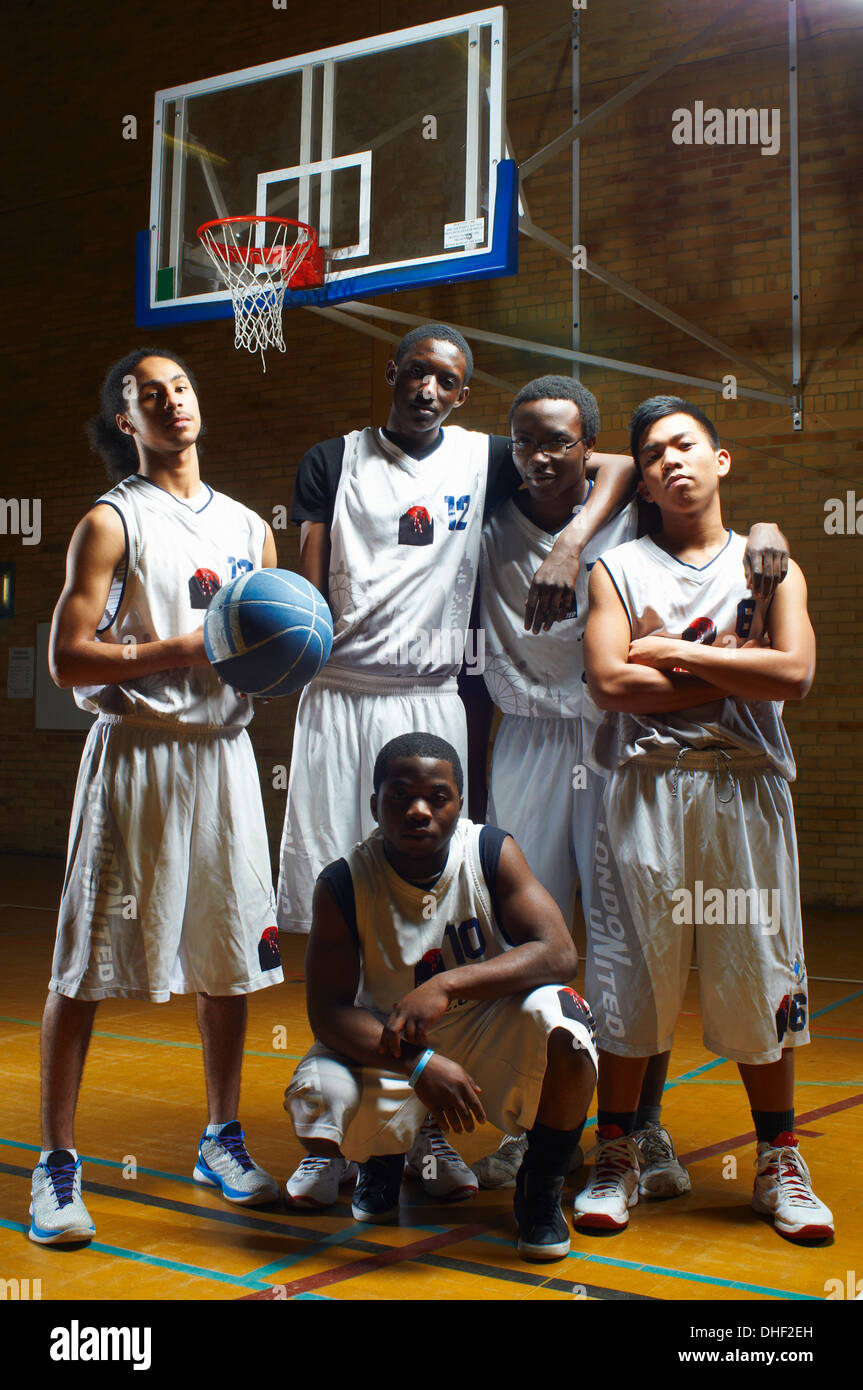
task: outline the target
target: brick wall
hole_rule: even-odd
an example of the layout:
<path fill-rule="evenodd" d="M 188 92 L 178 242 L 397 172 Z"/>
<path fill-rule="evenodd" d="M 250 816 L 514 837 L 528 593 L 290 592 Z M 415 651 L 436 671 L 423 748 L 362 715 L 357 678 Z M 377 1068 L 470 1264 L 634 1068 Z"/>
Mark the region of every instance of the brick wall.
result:
<path fill-rule="evenodd" d="M 460 12 L 467 5 L 427 2 L 421 16 L 404 0 L 321 0 L 297 19 L 264 0 L 76 6 L 49 2 L 18 5 L 7 23 L 15 63 L 8 108 L 17 113 L 7 205 L 18 273 L 3 299 L 11 327 L 0 350 L 9 391 L 2 496 L 42 498 L 42 541 L 36 548 L 0 534 L 0 559 L 17 561 L 16 615 L 0 625 L 0 649 L 35 644 L 35 624 L 48 618 L 62 582 L 67 537 L 104 481 L 81 433 L 104 369 L 138 340 L 161 341 L 196 367 L 208 430 L 203 467 L 208 480 L 266 515 L 289 500 L 297 460 L 314 441 L 383 418 L 385 346 L 305 312 L 285 315 L 286 355 L 269 354 L 266 377 L 255 358 L 234 352 L 228 323 L 182 326 L 152 336 L 133 326 L 134 245 L 148 208 L 153 94 L 158 88 Z M 785 407 L 683 390 L 715 416 L 734 461 L 724 492 L 727 519 L 740 530 L 756 519 L 778 519 L 809 579 L 812 615 L 819 639 L 819 669 L 813 693 L 785 715 L 800 767 L 796 788 L 804 895 L 811 904 L 859 905 L 860 704 L 861 537 L 824 534 L 824 502 L 857 488 L 863 435 L 860 377 L 860 63 L 863 16 L 855 0 L 805 0 L 799 5 L 801 238 L 805 428 L 795 433 Z M 581 142 L 581 240 L 593 260 L 783 378 L 791 376 L 786 8 L 782 0 L 750 0 L 709 41 Z M 33 701 L 6 699 L 3 686 L 0 744 L 0 848 L 55 853 L 64 847 L 81 734 L 33 732 Z M 522 237 L 517 278 L 396 295 L 378 302 L 395 309 L 566 347 L 570 346 L 570 267 L 544 248 Z M 719 0 L 590 0 L 581 15 L 581 114 L 586 115 L 666 53 L 729 11 Z M 581 346 L 586 352 L 714 380 L 733 370 L 741 387 L 767 385 L 584 273 L 581 277 Z M 570 124 L 570 41 L 564 33 L 510 71 L 508 117 L 517 158 L 524 160 Z M 698 102 L 717 107 L 781 108 L 781 152 L 770 158 L 751 146 L 674 145 L 672 112 Z M 643 396 L 672 388 L 663 381 L 586 367 L 581 375 L 601 401 L 604 447 L 623 450 L 627 416 Z M 275 850 L 285 794 L 272 789 L 272 769 L 289 761 L 295 700 L 262 709 L 252 727 Z M 568 150 L 524 181 L 532 219 L 568 244 L 571 238 Z M 510 56 L 570 21 L 569 0 L 517 0 L 508 6 Z M 479 366 L 514 385 L 565 365 L 553 357 L 475 343 Z M 459 422 L 481 429 L 500 430 L 508 403 L 506 393 L 478 383 Z M 297 534 L 277 533 L 281 564 L 296 564 Z M 122 139 L 123 117 L 137 115 L 138 140 Z"/>

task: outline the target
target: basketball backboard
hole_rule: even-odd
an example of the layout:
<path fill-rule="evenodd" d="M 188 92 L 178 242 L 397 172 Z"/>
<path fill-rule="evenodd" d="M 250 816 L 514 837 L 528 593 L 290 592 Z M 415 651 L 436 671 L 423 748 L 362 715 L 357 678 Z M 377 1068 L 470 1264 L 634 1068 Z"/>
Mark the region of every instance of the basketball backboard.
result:
<path fill-rule="evenodd" d="M 229 293 L 199 242 L 197 228 L 210 219 L 247 214 L 293 218 L 316 226 L 327 257 L 323 287 L 287 293 L 285 304 L 327 304 L 430 284 L 516 272 L 516 171 L 504 154 L 505 12 L 497 7 L 192 83 L 156 93 L 150 219 L 138 245 L 137 320 L 143 326 L 232 315 Z"/>

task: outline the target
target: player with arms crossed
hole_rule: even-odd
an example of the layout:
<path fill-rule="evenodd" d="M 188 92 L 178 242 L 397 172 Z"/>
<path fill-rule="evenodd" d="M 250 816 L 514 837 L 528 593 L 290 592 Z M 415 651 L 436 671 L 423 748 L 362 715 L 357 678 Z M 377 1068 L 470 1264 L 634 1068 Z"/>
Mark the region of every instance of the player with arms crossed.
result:
<path fill-rule="evenodd" d="M 631 421 L 631 448 L 641 473 L 640 492 L 661 509 L 662 530 L 606 553 L 592 571 L 584 663 L 592 696 L 608 712 L 594 742 L 594 758 L 610 775 L 597 829 L 587 982 L 597 1016 L 600 1055 L 597 1163 L 592 1180 L 574 1202 L 577 1227 L 622 1230 L 638 1197 L 639 1157 L 631 1136 L 646 1057 L 669 1048 L 684 993 L 695 938 L 704 1044 L 712 1052 L 737 1062 L 752 1112 L 758 1142 L 753 1207 L 790 1239 L 820 1239 L 833 1235 L 832 1213 L 815 1195 L 794 1135 L 794 1049 L 809 1042 L 796 840 L 789 788 L 796 767 L 781 717 L 783 701 L 804 699 L 814 678 L 815 647 L 802 572 L 794 562 L 768 607 L 748 594 L 743 578 L 743 538 L 723 527 L 718 489 L 732 462 L 706 415 L 677 397 L 655 397 L 639 406 Z"/>
<path fill-rule="evenodd" d="M 405 336 L 385 371 L 393 396 L 385 430 L 368 428 L 315 446 L 300 462 L 291 515 L 302 526 L 300 572 L 328 598 L 334 617 L 334 647 L 325 671 L 302 692 L 297 715 L 282 845 L 278 896 L 279 924 L 284 931 L 309 931 L 313 885 L 321 869 L 371 832 L 372 767 L 368 754 L 402 731 L 429 730 L 455 745 L 464 764 L 467 751 L 465 712 L 456 688 L 468 631 L 484 517 L 516 490 L 521 481 L 512 461 L 510 441 L 443 424 L 469 397 L 473 355 L 461 334 L 443 324 L 427 324 Z M 524 621 L 535 629 L 568 611 L 581 549 L 606 516 L 619 508 L 635 477 L 630 459 L 595 455 L 598 471 L 590 499 L 561 535 L 530 586 Z M 432 1125 L 420 1134 L 408 1170 L 421 1179 L 425 1156 L 434 1156 L 437 1176 L 424 1182 L 428 1195 L 454 1197 L 476 1193 L 476 1178 Z M 319 1204 L 333 1174 L 302 1171 L 288 1180 L 287 1199 L 298 1204 Z"/>
<path fill-rule="evenodd" d="M 30 1237 L 39 1244 L 89 1240 L 95 1231 L 81 1195 L 81 1166 L 72 1135 L 77 1099 L 98 1000 L 121 997 L 166 1002 L 173 993 L 196 993 L 210 1121 L 200 1142 L 194 1176 L 237 1203 L 258 1204 L 278 1199 L 278 1184 L 249 1158 L 237 1117 L 248 994 L 282 980 L 265 824 L 256 764 L 246 729 L 253 703 L 220 682 L 206 659 L 201 626 L 209 598 L 234 574 L 278 563 L 272 533 L 262 518 L 201 482 L 197 449 L 201 418 L 193 377 L 172 355 L 155 348 L 134 351 L 110 370 L 103 385 L 101 414 L 90 424 L 91 441 L 118 482 L 78 524 L 69 547 L 65 586 L 55 609 L 50 640 L 51 673 L 58 686 L 74 686 L 77 703 L 98 715 L 85 743 L 76 789 L 52 974 L 42 1025 L 43 1150 L 33 1176 Z"/>
<path fill-rule="evenodd" d="M 463 680 L 461 689 L 469 714 L 469 791 L 471 819 L 486 819 L 486 762 L 493 701 L 502 713 L 492 758 L 488 821 L 512 832 L 537 877 L 554 897 L 568 924 L 572 922 L 578 881 L 585 922 L 589 921 L 595 827 L 605 779 L 586 763 L 597 715 L 584 682 L 583 637 L 587 615 L 589 574 L 601 553 L 635 537 L 639 518 L 634 498 L 597 531 L 583 550 L 573 601 L 564 619 L 540 634 L 526 632 L 521 618 L 532 576 L 550 553 L 557 535 L 584 506 L 593 486 L 586 470 L 599 430 L 599 408 L 593 395 L 572 377 L 546 376 L 528 383 L 516 396 L 509 415 L 514 461 L 525 486 L 495 512 L 484 527 L 475 610 L 486 641 L 485 682 Z M 641 1196 L 670 1197 L 689 1190 L 689 1178 L 661 1121 L 661 1105 L 669 1058 L 666 1052 L 648 1062 L 636 1122 Z M 473 1165 L 482 1186 L 512 1186 L 524 1149 L 524 1138 L 505 1137 L 497 1152 Z M 744 560 L 755 582 L 774 569 L 774 557 L 785 550 L 784 538 L 774 525 L 763 523 L 752 528 Z"/>
<path fill-rule="evenodd" d="M 380 828 L 321 874 L 316 887 L 306 966 L 308 1009 L 316 1043 L 298 1067 L 285 1098 L 297 1135 L 315 1161 L 325 1165 L 341 1154 L 361 1164 L 351 1209 L 357 1221 L 397 1220 L 404 1157 L 428 1111 L 443 1128 L 468 1132 L 487 1118 L 509 1132 L 528 1131 L 514 1202 L 521 1255 L 537 1261 L 564 1258 L 571 1244 L 559 1199 L 596 1082 L 591 1014 L 581 997 L 561 983 L 574 975 L 578 956 L 557 906 L 532 874 L 512 837 L 461 818 L 463 776 L 457 751 L 443 740 L 423 732 L 397 737 L 381 750 L 375 764 L 371 811 Z M 339 1183 L 333 1180 L 327 1197 L 335 1202 Z"/>

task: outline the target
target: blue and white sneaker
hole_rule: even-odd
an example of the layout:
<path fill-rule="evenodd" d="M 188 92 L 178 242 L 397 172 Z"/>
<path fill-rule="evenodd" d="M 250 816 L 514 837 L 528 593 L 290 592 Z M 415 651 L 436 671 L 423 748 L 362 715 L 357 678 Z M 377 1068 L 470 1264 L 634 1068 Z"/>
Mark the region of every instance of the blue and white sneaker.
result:
<path fill-rule="evenodd" d="M 33 1173 L 30 1211 L 31 1225 L 28 1233 L 31 1240 L 41 1244 L 73 1243 L 91 1240 L 95 1234 L 95 1228 L 81 1196 L 81 1158 L 75 1159 L 67 1149 L 51 1151 L 45 1162 L 38 1163 Z"/>
<path fill-rule="evenodd" d="M 223 1126 L 218 1135 L 203 1135 L 199 1147 L 197 1160 L 193 1173 L 194 1179 L 200 1183 L 218 1187 L 227 1200 L 240 1204 L 261 1205 L 277 1201 L 279 1196 L 279 1184 L 250 1158 L 244 1142 L 244 1134 L 237 1120 Z"/>

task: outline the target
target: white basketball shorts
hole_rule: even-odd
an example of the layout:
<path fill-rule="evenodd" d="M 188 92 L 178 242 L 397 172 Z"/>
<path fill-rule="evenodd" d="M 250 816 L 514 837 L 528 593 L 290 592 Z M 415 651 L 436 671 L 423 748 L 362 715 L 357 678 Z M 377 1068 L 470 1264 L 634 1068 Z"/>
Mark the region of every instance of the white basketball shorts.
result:
<path fill-rule="evenodd" d="M 572 924 L 576 890 L 579 880 L 585 921 L 589 915 L 595 827 L 605 779 L 584 763 L 582 718 L 527 717 L 504 715 L 495 740 L 489 784 L 488 822 L 510 832 L 525 855 L 531 870 L 558 904 L 568 926 Z"/>
<path fill-rule="evenodd" d="M 532 992 L 451 1009 L 429 1033 L 429 1046 L 462 1066 L 481 1091 L 481 1100 L 488 1120 L 500 1130 L 515 1135 L 534 1127 L 547 1065 L 548 1036 L 559 1027 L 571 1033 L 574 1049 L 586 1051 L 597 1069 L 593 1019 L 587 1004 L 570 988 L 550 984 Z M 327 1139 L 336 1143 L 345 1157 L 362 1163 L 370 1157 L 408 1151 L 425 1118 L 426 1108 L 401 1074 L 365 1067 L 316 1043 L 298 1066 L 284 1097 L 298 1139 Z"/>
<path fill-rule="evenodd" d="M 267 838 L 256 763 L 245 728 L 211 731 L 155 727 L 102 716 L 88 733 L 78 775 L 50 989 L 86 1001 L 122 996 L 164 1002 L 173 994 L 241 995 L 282 981 Z"/>
<path fill-rule="evenodd" d="M 453 745 L 460 756 L 465 777 L 465 808 L 467 804 L 467 741 L 464 709 L 454 679 L 442 685 L 381 683 L 326 674 L 307 686 L 301 697 L 296 721 L 280 860 L 278 891 L 278 925 L 282 931 L 308 933 L 311 927 L 313 887 L 322 867 L 345 855 L 376 828 L 370 809 L 375 761 L 380 750 L 393 738 L 409 732 L 431 732 Z"/>
<path fill-rule="evenodd" d="M 759 756 L 688 751 L 673 765 L 661 757 L 635 759 L 616 770 L 609 780 L 598 823 L 585 987 L 596 1017 L 599 1048 L 624 1056 L 650 1056 L 670 1049 L 695 947 L 704 1045 L 718 1056 L 749 1064 L 776 1062 L 785 1048 L 808 1043 L 808 1007 L 793 809 L 787 782 Z"/>

